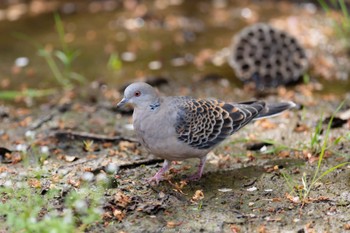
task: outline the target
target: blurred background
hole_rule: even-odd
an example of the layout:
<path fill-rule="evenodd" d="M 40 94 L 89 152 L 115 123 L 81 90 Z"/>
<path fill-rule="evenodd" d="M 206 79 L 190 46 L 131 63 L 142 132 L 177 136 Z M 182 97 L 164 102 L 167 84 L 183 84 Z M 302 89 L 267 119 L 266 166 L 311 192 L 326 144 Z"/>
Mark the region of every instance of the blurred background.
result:
<path fill-rule="evenodd" d="M 306 71 L 300 76 L 299 85 L 312 85 L 311 92 L 345 95 L 350 88 L 349 73 L 350 24 L 347 1 L 341 0 L 319 1 L 279 1 L 257 0 L 253 1 L 205 0 L 192 1 L 176 0 L 157 0 L 153 1 L 125 0 L 56 1 L 52 0 L 0 0 L 0 101 L 4 103 L 32 105 L 60 91 L 73 90 L 77 93 L 89 93 L 91 88 L 109 88 L 119 90 L 128 83 L 137 80 L 146 80 L 157 86 L 168 82 L 175 86 L 183 86 L 196 88 L 198 83 L 215 81 L 216 90 L 206 94 L 213 95 L 222 88 L 251 90 L 243 81 L 227 61 L 234 52 L 232 48 L 232 38 L 245 28 L 260 22 L 267 23 L 295 38 L 305 51 L 309 63 Z M 191 94 L 191 90 L 183 91 L 176 89 L 181 94 Z M 118 98 L 120 93 L 112 93 L 113 98 Z"/>

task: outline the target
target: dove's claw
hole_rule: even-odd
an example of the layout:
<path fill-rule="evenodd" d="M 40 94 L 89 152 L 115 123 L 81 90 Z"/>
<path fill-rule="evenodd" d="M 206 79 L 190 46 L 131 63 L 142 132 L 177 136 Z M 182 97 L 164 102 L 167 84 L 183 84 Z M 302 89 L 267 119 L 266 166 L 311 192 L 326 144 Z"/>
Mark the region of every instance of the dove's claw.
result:
<path fill-rule="evenodd" d="M 168 160 L 164 160 L 163 166 L 162 167 L 152 178 L 148 179 L 148 183 L 154 183 L 159 184 L 160 181 L 163 180 L 163 174 L 170 168 L 170 164 Z"/>
<path fill-rule="evenodd" d="M 197 172 L 194 174 L 188 177 L 187 180 L 192 181 L 198 181 L 201 177 L 203 173 L 204 167 L 206 160 L 206 156 L 205 156 L 201 158 L 200 157 L 200 161 Z"/>

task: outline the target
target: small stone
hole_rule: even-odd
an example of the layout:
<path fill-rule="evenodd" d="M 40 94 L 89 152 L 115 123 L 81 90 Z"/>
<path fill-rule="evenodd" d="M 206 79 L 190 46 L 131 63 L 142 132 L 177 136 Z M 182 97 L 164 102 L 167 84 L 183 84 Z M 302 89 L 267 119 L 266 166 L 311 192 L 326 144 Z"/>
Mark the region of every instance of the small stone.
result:
<path fill-rule="evenodd" d="M 3 186 L 8 188 L 13 186 L 13 184 L 11 180 L 8 180 L 4 182 Z"/>
<path fill-rule="evenodd" d="M 82 213 L 86 213 L 88 206 L 86 202 L 87 201 L 81 200 L 77 200 L 74 204 L 74 206 L 77 211 L 77 212 Z"/>
<path fill-rule="evenodd" d="M 118 172 L 119 168 L 119 166 L 115 163 L 109 163 L 106 168 L 106 172 L 112 174 L 114 174 Z"/>
<path fill-rule="evenodd" d="M 178 67 L 186 65 L 186 59 L 182 57 L 177 57 L 179 58 L 175 58 L 171 60 L 171 62 L 172 66 Z"/>
<path fill-rule="evenodd" d="M 126 124 L 124 127 L 125 129 L 130 130 L 134 130 L 133 124 Z"/>
<path fill-rule="evenodd" d="M 25 152 L 26 152 L 27 148 L 27 145 L 23 144 L 20 144 L 16 145 L 16 151 Z"/>
<path fill-rule="evenodd" d="M 91 182 L 94 178 L 94 174 L 90 172 L 84 172 L 81 178 L 82 178 L 82 180 L 89 182 Z"/>
<path fill-rule="evenodd" d="M 267 150 L 267 146 L 265 144 L 260 150 L 260 152 L 266 152 Z"/>
<path fill-rule="evenodd" d="M 64 156 L 65 161 L 70 162 L 72 162 L 77 160 L 79 159 L 75 156 L 64 155 L 66 156 Z"/>
<path fill-rule="evenodd" d="M 15 61 L 15 65 L 18 67 L 24 67 L 28 65 L 29 63 L 29 59 L 26 57 L 18 57 Z"/>
<path fill-rule="evenodd" d="M 96 182 L 100 183 L 101 182 L 106 183 L 108 180 L 107 175 L 104 173 L 100 173 L 96 175 Z"/>
<path fill-rule="evenodd" d="M 159 61 L 151 61 L 148 65 L 149 69 L 154 70 L 158 70 L 162 68 L 162 63 Z"/>
<path fill-rule="evenodd" d="M 257 190 L 258 189 L 254 186 L 252 187 L 247 189 L 247 191 L 252 192 Z"/>
<path fill-rule="evenodd" d="M 30 130 L 29 130 L 25 132 L 25 137 L 30 139 L 34 139 L 35 137 L 35 132 Z"/>
<path fill-rule="evenodd" d="M 217 190 L 220 192 L 230 192 L 233 190 L 229 188 L 222 188 Z"/>
<path fill-rule="evenodd" d="M 50 153 L 49 152 L 49 147 L 45 146 L 44 146 L 40 147 L 40 149 L 41 153 L 46 154 Z"/>
<path fill-rule="evenodd" d="M 251 10 L 252 9 L 247 8 L 243 8 L 241 11 L 241 16 L 246 19 L 247 19 L 251 18 L 253 14 Z"/>
<path fill-rule="evenodd" d="M 136 56 L 135 53 L 129 52 L 125 52 L 121 54 L 121 59 L 124 61 L 131 62 L 136 60 Z"/>

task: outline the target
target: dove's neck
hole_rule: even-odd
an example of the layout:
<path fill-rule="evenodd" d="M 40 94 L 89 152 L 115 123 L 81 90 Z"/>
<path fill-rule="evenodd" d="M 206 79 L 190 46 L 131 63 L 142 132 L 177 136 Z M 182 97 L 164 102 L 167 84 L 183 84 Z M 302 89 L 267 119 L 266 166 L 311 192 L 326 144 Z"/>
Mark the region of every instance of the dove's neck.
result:
<path fill-rule="evenodd" d="M 148 119 L 153 117 L 155 113 L 156 113 L 159 111 L 161 104 L 161 99 L 158 97 L 151 101 L 148 101 L 140 105 L 134 107 L 133 117 L 133 121 L 134 127 L 136 131 L 141 130 L 143 129 L 142 124 L 148 121 Z"/>
<path fill-rule="evenodd" d="M 161 104 L 161 99 L 158 97 L 154 97 L 156 98 L 153 98 L 148 101 L 146 101 L 139 105 L 135 106 L 135 110 L 139 111 L 148 112 L 150 111 L 153 112 L 159 109 L 159 108 Z"/>

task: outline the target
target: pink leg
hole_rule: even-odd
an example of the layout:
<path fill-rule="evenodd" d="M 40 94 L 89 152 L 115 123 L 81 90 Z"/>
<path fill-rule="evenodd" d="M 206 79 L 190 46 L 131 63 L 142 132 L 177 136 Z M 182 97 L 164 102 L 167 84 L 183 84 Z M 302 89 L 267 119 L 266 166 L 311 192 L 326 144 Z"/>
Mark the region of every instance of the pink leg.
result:
<path fill-rule="evenodd" d="M 148 183 L 152 183 L 154 180 L 157 185 L 163 178 L 162 177 L 165 172 L 169 169 L 171 165 L 169 161 L 168 160 L 164 160 L 163 166 L 162 167 L 153 177 L 148 180 Z"/>
<path fill-rule="evenodd" d="M 200 157 L 200 161 L 197 172 L 186 179 L 189 180 L 199 180 L 201 177 L 203 173 L 204 168 L 206 160 L 206 156 L 205 156 L 201 158 Z"/>

